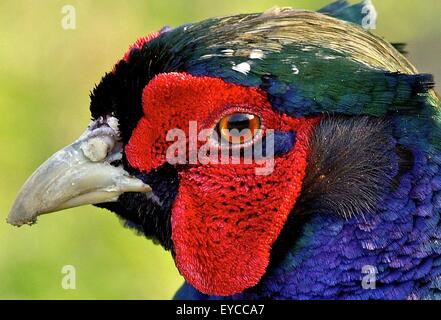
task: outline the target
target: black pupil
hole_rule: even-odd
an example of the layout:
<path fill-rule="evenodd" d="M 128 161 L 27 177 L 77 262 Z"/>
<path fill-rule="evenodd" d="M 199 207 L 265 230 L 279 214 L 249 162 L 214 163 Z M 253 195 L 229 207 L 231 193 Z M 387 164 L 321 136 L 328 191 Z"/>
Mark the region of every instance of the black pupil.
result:
<path fill-rule="evenodd" d="M 231 116 L 230 117 L 228 121 L 227 128 L 230 131 L 230 135 L 240 135 L 240 132 L 245 129 L 249 129 L 250 127 L 250 121 L 254 120 L 254 115 L 246 114 L 235 114 Z M 237 130 L 237 132 L 233 131 L 232 133 L 231 130 Z"/>

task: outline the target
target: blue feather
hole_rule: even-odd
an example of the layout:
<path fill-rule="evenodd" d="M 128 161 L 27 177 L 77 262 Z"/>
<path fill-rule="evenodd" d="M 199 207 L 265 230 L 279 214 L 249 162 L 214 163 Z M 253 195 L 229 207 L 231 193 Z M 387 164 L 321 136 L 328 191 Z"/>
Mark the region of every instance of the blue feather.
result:
<path fill-rule="evenodd" d="M 365 27 L 366 22 L 369 22 L 369 28 L 375 27 L 376 22 L 377 14 L 373 5 L 370 0 L 366 0 L 358 4 L 350 5 L 347 1 L 343 0 L 339 0 L 319 10 L 318 12 L 322 13 L 335 18 L 356 24 Z"/>

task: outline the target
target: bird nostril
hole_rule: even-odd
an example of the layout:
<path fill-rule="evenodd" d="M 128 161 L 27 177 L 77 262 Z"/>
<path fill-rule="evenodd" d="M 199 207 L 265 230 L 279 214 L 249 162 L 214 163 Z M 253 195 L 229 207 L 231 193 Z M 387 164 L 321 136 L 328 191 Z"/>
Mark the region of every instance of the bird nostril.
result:
<path fill-rule="evenodd" d="M 109 151 L 113 149 L 114 143 L 111 137 L 95 137 L 90 139 L 83 142 L 80 147 L 83 152 L 84 156 L 93 162 L 97 162 L 102 161 L 108 156 Z"/>

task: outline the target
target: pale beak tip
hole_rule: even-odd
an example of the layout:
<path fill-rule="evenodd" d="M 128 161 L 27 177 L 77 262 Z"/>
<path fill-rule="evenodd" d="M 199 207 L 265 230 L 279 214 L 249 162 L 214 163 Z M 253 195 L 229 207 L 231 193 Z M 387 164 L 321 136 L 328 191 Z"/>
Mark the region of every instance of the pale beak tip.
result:
<path fill-rule="evenodd" d="M 28 222 L 21 220 L 14 219 L 13 217 L 8 217 L 6 220 L 7 223 L 11 225 L 16 227 L 20 227 L 26 224 L 29 225 L 35 224 L 36 220 L 36 219 L 29 222 Z"/>
<path fill-rule="evenodd" d="M 32 225 L 36 223 L 36 219 L 29 221 L 28 222 L 16 220 L 8 218 L 7 217 L 6 222 L 9 224 L 15 227 L 20 227 L 24 225 Z"/>
<path fill-rule="evenodd" d="M 111 127 L 102 125 L 101 120 L 97 120 L 99 125 L 89 127 L 86 131 L 77 141 L 57 152 L 42 164 L 27 180 L 19 192 L 6 220 L 8 224 L 19 227 L 26 224 L 31 225 L 35 223 L 38 216 L 48 213 L 89 204 L 96 204 L 116 201 L 121 194 L 129 192 L 152 192 L 151 187 L 139 179 L 130 175 L 121 165 L 117 166 L 112 165 L 110 159 L 122 157 L 123 150 L 119 143 L 118 133 Z"/>
<path fill-rule="evenodd" d="M 37 219 L 37 214 L 35 214 L 26 210 L 25 210 L 23 206 L 16 202 L 15 202 L 6 220 L 7 223 L 14 226 L 19 227 L 25 225 L 32 225 L 36 223 Z"/>

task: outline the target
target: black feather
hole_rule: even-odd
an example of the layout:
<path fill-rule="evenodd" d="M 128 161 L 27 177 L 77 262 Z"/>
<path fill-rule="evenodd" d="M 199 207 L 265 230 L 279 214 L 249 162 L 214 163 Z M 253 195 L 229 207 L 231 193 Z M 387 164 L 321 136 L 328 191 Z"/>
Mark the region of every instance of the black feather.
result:
<path fill-rule="evenodd" d="M 401 53 L 401 54 L 406 55 L 408 54 L 408 51 L 406 49 L 407 44 L 405 43 L 392 43 L 392 45 L 395 49 Z"/>
<path fill-rule="evenodd" d="M 310 140 L 310 151 L 307 172 L 303 185 L 302 192 L 294 211 L 298 214 L 302 214 L 314 212 L 332 212 L 347 218 L 357 214 L 373 212 L 379 202 L 387 193 L 390 189 L 393 179 L 398 174 L 398 158 L 396 154 L 396 143 L 391 134 L 391 126 L 388 121 L 376 118 L 366 117 L 325 117 L 314 130 Z"/>
<path fill-rule="evenodd" d="M 117 202 L 99 204 L 98 207 L 105 208 L 115 213 L 122 219 L 125 226 L 130 228 L 160 244 L 167 250 L 173 250 L 173 246 L 171 238 L 171 208 L 177 194 L 179 182 L 177 172 L 173 166 L 166 164 L 161 167 L 147 174 L 136 174 L 139 178 L 152 187 L 153 194 L 137 193 L 125 193 L 120 196 Z"/>

